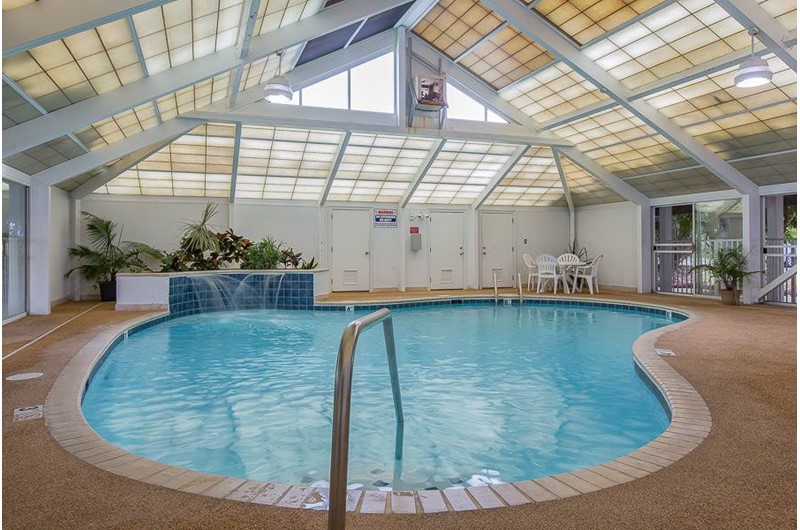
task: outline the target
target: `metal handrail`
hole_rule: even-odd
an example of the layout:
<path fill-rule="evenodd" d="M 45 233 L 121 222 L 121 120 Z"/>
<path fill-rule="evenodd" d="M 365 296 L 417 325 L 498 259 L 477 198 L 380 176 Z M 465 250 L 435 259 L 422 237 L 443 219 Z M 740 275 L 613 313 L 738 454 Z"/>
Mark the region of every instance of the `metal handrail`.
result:
<path fill-rule="evenodd" d="M 334 397 L 330 475 L 328 530 L 343 530 L 345 526 L 350 417 L 350 411 L 353 368 L 357 343 L 360 333 L 382 322 L 387 353 L 396 418 L 395 459 L 402 460 L 404 418 L 400 392 L 396 352 L 391 313 L 386 307 L 349 323 L 343 332 L 339 348 L 336 370 Z"/>
<path fill-rule="evenodd" d="M 518 283 L 519 293 L 519 297 L 520 307 L 523 303 L 523 291 L 521 281 L 521 274 L 518 273 Z"/>
<path fill-rule="evenodd" d="M 493 279 L 494 297 L 494 301 L 496 305 L 498 302 L 498 294 L 497 277 L 497 273 L 493 271 Z"/>

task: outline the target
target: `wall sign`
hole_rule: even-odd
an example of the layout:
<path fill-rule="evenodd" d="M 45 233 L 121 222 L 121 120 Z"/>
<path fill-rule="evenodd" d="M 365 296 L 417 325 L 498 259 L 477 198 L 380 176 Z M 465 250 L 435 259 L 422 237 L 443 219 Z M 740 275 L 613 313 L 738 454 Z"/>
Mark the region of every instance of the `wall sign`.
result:
<path fill-rule="evenodd" d="M 374 226 L 377 228 L 397 228 L 397 209 L 374 209 Z"/>
<path fill-rule="evenodd" d="M 410 228 L 410 234 L 418 234 L 419 232 L 419 227 L 413 226 L 411 227 Z"/>

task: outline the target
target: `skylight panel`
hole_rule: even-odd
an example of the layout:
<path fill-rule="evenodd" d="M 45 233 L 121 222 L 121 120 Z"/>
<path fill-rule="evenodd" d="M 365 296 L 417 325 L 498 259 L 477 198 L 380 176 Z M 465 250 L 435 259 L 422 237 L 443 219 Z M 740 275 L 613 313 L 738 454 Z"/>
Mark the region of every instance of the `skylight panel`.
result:
<path fill-rule="evenodd" d="M 34 106 L 29 103 L 9 85 L 3 81 L 2 88 L 3 120 L 3 129 L 34 119 L 42 115 Z"/>
<path fill-rule="evenodd" d="M 236 198 L 317 200 L 331 171 L 343 134 L 338 132 L 246 126 L 242 130 L 236 191 Z"/>
<path fill-rule="evenodd" d="M 343 72 L 302 89 L 302 106 L 308 106 L 341 109 L 348 109 L 348 72 Z"/>
<path fill-rule="evenodd" d="M 541 14 L 557 28 L 561 30 L 580 44 L 584 44 L 633 19 L 650 9 L 660 4 L 666 0 L 601 0 L 589 2 L 583 2 L 579 0 L 541 0 L 534 5 L 534 9 Z"/>
<path fill-rule="evenodd" d="M 680 0 L 596 43 L 585 49 L 586 55 L 629 88 L 634 89 L 749 46 L 750 40 L 744 28 L 712 0 Z"/>
<path fill-rule="evenodd" d="M 143 78 L 144 76 L 128 26 L 123 19 L 48 43 L 4 59 L 2 72 L 19 84 L 23 90 L 49 112 L 115 89 Z"/>
<path fill-rule="evenodd" d="M 500 26 L 504 22 L 494 12 L 487 8 L 478 1 L 470 0 L 456 0 L 449 2 L 438 2 L 412 30 L 418 35 L 451 58 L 455 58 Z"/>
<path fill-rule="evenodd" d="M 575 206 L 586 206 L 596 204 L 619 202 L 626 200 L 600 181 L 593 177 L 580 167 L 573 163 L 567 158 L 562 155 L 561 160 L 562 167 L 565 176 L 565 180 L 570 191 L 571 197 Z"/>
<path fill-rule="evenodd" d="M 166 120 L 226 98 L 231 77 L 231 72 L 227 72 L 216 77 L 201 82 L 183 89 L 177 92 L 162 97 L 157 100 L 157 105 L 163 120 Z"/>
<path fill-rule="evenodd" d="M 517 146 L 506 144 L 493 144 L 480 142 L 448 140 L 436 158 L 409 202 L 420 203 L 453 204 L 471 204 L 480 194 L 487 184 L 494 178 L 517 148 Z"/>
<path fill-rule="evenodd" d="M 74 158 L 82 155 L 86 152 L 68 136 L 62 136 L 4 159 L 4 163 L 27 174 L 31 175 L 55 166 Z"/>
<path fill-rule="evenodd" d="M 759 0 L 760 6 L 783 25 L 787 30 L 796 30 L 797 26 L 797 2 L 793 0 Z"/>
<path fill-rule="evenodd" d="M 540 122 L 557 118 L 602 101 L 609 100 L 608 96 L 600 92 L 600 90 L 564 63 L 559 62 L 542 70 L 533 76 L 507 89 L 500 92 L 501 96 L 523 112 Z"/>
<path fill-rule="evenodd" d="M 242 13 L 243 0 L 176 0 L 158 7 L 132 15 L 149 74 L 154 74 L 235 45 L 237 41 Z"/>
<path fill-rule="evenodd" d="M 241 91 L 264 83 L 274 76 L 278 75 L 277 70 L 279 62 L 279 57 L 274 54 L 267 57 L 251 63 L 244 67 L 239 89 Z M 283 57 L 283 67 L 284 73 L 288 70 L 287 65 L 293 65 L 303 45 L 299 45 L 286 50 Z"/>
<path fill-rule="evenodd" d="M 531 147 L 526 153 L 508 173 L 483 204 L 487 205 L 526 206 L 538 206 L 553 205 L 560 202 L 563 198 L 560 177 L 550 149 L 541 147 Z"/>
<path fill-rule="evenodd" d="M 762 186 L 774 184 L 779 184 L 797 181 L 797 157 L 796 152 L 792 151 L 775 155 L 739 161 L 731 161 L 732 166 L 741 172 L 758 186 Z"/>
<path fill-rule="evenodd" d="M 448 105 L 447 114 L 448 118 L 481 121 L 485 121 L 485 107 L 477 101 L 458 89 L 452 85 L 447 84 L 447 101 Z"/>
<path fill-rule="evenodd" d="M 639 177 L 634 177 L 624 180 L 629 184 L 648 197 L 660 197 L 725 190 L 731 188 L 703 167 L 694 167 L 684 170 Z"/>
<path fill-rule="evenodd" d="M 553 56 L 546 51 L 516 28 L 508 25 L 481 43 L 470 53 L 461 59 L 460 63 L 494 87 L 499 89 L 549 63 L 553 60 Z"/>
<path fill-rule="evenodd" d="M 254 28 L 254 35 L 261 35 L 273 30 L 293 23 L 317 13 L 321 8 L 323 4 L 323 0 L 264 0 L 260 4 Z"/>
<path fill-rule="evenodd" d="M 146 104 L 124 111 L 83 128 L 74 134 L 92 151 L 121 140 L 158 124 L 158 119 L 155 113 L 155 108 L 151 102 Z"/>

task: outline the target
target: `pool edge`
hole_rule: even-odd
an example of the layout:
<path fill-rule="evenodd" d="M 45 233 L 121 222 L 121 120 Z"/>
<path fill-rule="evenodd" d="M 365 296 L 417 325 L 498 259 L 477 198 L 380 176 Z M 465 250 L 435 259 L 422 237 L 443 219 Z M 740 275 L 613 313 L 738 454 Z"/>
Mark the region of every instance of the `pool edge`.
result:
<path fill-rule="evenodd" d="M 662 335 L 700 321 L 702 317 L 694 312 L 657 304 L 608 299 L 581 298 L 580 303 L 604 306 L 609 304 L 657 309 L 683 315 L 687 319 L 648 332 L 638 337 L 632 346 L 634 362 L 651 381 L 669 406 L 671 419 L 668 428 L 651 442 L 619 458 L 591 467 L 553 476 L 496 485 L 440 490 L 394 491 L 353 491 L 348 499 L 348 511 L 362 513 L 392 513 L 415 514 L 485 509 L 556 500 L 608 488 L 652 474 L 681 459 L 701 444 L 711 429 L 711 416 L 703 399 L 690 383 L 655 352 L 655 344 Z M 220 498 L 291 508 L 302 508 L 321 499 L 321 489 L 212 475 L 166 464 L 135 455 L 108 442 L 93 430 L 83 416 L 81 402 L 86 386 L 108 350 L 130 330 L 170 316 L 165 311 L 134 318 L 97 334 L 74 356 L 55 381 L 45 401 L 45 422 L 53 438 L 65 449 L 83 461 L 115 474 L 150 484 Z M 376 305 L 461 300 L 474 300 L 488 298 L 480 296 L 453 296 L 399 301 L 391 300 L 366 304 L 340 303 L 316 303 L 321 306 Z M 565 302 L 577 302 L 574 298 L 525 296 L 525 300 L 547 300 Z"/>

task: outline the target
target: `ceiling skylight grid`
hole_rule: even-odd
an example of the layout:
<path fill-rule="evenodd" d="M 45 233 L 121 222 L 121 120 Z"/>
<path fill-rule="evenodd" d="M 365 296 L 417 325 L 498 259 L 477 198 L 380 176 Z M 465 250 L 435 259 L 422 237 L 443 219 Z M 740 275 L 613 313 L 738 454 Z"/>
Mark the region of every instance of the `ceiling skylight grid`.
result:
<path fill-rule="evenodd" d="M 415 203 L 456 204 L 471 204 L 480 194 L 518 147 L 513 145 L 467 141 L 448 140 L 432 164 L 410 200 Z"/>
<path fill-rule="evenodd" d="M 570 191 L 571 197 L 575 206 L 585 206 L 624 201 L 624 198 L 565 157 L 562 155 L 561 160 L 562 167 L 565 176 L 565 180 Z"/>
<path fill-rule="evenodd" d="M 235 45 L 237 41 L 242 13 L 243 0 L 175 0 L 161 6 L 133 15 L 135 27 L 148 71 L 152 75 Z"/>
<path fill-rule="evenodd" d="M 499 89 L 519 79 L 552 61 L 554 57 L 514 27 L 509 25 L 496 32 L 478 45 L 468 54 L 461 59 L 460 63 L 487 82 Z"/>
<path fill-rule="evenodd" d="M 343 201 L 398 202 L 421 167 L 426 157 L 435 144 L 434 139 L 415 137 L 398 137 L 362 134 L 353 134 L 350 139 L 338 168 L 327 200 Z"/>
<path fill-rule="evenodd" d="M 85 154 L 84 149 L 72 139 L 67 136 L 63 136 L 3 159 L 4 163 L 27 174 L 31 175 L 55 166 L 69 160 Z"/>
<path fill-rule="evenodd" d="M 750 46 L 749 37 L 745 29 L 712 0 L 679 0 L 585 49 L 584 53 L 630 89 L 634 89 L 736 51 Z"/>
<path fill-rule="evenodd" d="M 789 152 L 768 156 L 739 161 L 732 161 L 731 165 L 753 181 L 756 185 L 761 186 L 791 182 L 797 182 L 797 155 L 796 150 L 790 150 Z"/>
<path fill-rule="evenodd" d="M 451 58 L 455 58 L 477 43 L 484 37 L 499 27 L 504 22 L 494 12 L 475 0 L 440 0 L 412 30 Z"/>
<path fill-rule="evenodd" d="M 538 121 L 542 122 L 568 114 L 572 112 L 609 99 L 607 95 L 601 93 L 599 89 L 563 62 L 559 62 L 543 69 L 529 78 L 518 84 L 500 92 L 501 96 L 523 112 Z"/>
<path fill-rule="evenodd" d="M 540 0 L 534 4 L 534 10 L 541 14 L 556 27 L 580 44 L 584 44 L 639 16 L 643 13 L 661 4 L 664 0 L 599 0 L 595 1 L 567 0 Z"/>
<path fill-rule="evenodd" d="M 34 48 L 3 59 L 3 73 L 18 84 L 25 92 L 49 112 L 112 90 L 139 80 L 145 77 L 128 26 L 124 18 Z"/>
<path fill-rule="evenodd" d="M 343 134 L 339 132 L 247 126 L 242 128 L 237 177 L 236 198 L 314 200 L 318 200 L 332 168 Z"/>
<path fill-rule="evenodd" d="M 318 12 L 324 3 L 323 0 L 262 0 L 260 4 L 254 28 L 254 35 L 261 35 L 273 30 L 287 25 L 308 17 Z"/>
<path fill-rule="evenodd" d="M 2 85 L 3 129 L 40 117 L 42 115 L 39 111 L 8 84 L 4 81 Z"/>
<path fill-rule="evenodd" d="M 228 197 L 232 169 L 235 126 L 226 124 L 208 124 L 199 127 L 177 139 L 169 145 L 120 175 L 106 185 L 106 191 L 110 194 L 215 197 Z"/>
<path fill-rule="evenodd" d="M 116 142 L 149 128 L 153 127 L 159 123 L 152 103 L 147 103 L 94 123 L 74 133 L 91 151 Z"/>
<path fill-rule="evenodd" d="M 279 65 L 279 57 L 274 54 L 244 66 L 243 73 L 239 88 L 240 91 L 264 83 L 274 76 L 278 74 L 277 69 Z M 288 69 L 287 65 L 293 64 L 297 58 L 302 46 L 299 45 L 285 50 L 283 61 L 284 74 Z"/>
<path fill-rule="evenodd" d="M 563 201 L 563 191 L 559 175 L 550 149 L 541 147 L 531 147 L 526 153 L 508 173 L 486 200 L 485 205 L 522 206 L 547 206 L 559 204 Z"/>
<path fill-rule="evenodd" d="M 157 105 L 162 118 L 166 120 L 226 98 L 231 78 L 231 72 L 227 72 L 210 79 L 206 80 L 162 97 L 157 100 Z"/>
<path fill-rule="evenodd" d="M 679 195 L 690 193 L 700 193 L 730 189 L 727 185 L 705 168 L 695 166 L 687 169 L 640 177 L 632 177 L 624 181 L 649 197 L 659 197 Z"/>

